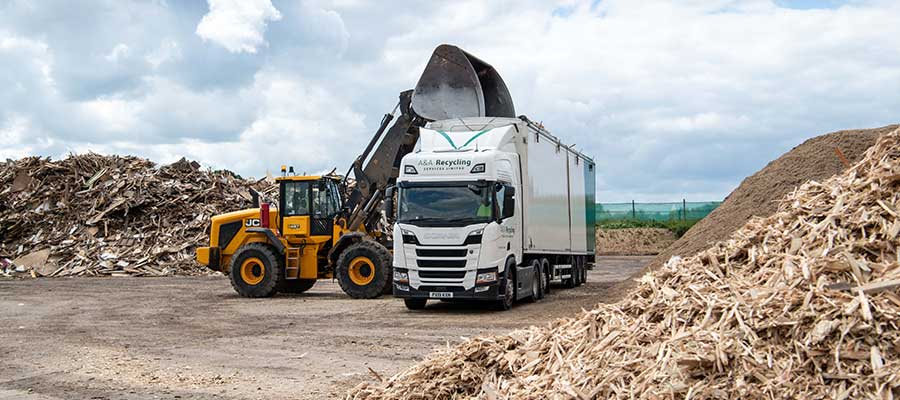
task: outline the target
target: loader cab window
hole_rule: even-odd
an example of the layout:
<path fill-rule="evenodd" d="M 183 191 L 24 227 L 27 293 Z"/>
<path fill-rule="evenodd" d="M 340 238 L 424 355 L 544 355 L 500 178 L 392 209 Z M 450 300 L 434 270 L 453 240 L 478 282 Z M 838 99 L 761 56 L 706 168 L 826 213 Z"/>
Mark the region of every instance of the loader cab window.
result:
<path fill-rule="evenodd" d="M 317 218 L 328 218 L 332 217 L 338 213 L 340 209 L 340 199 L 337 185 L 331 179 L 327 179 L 316 182 L 312 187 L 313 205 L 313 215 Z"/>
<path fill-rule="evenodd" d="M 282 183 L 282 189 L 281 198 L 284 204 L 283 209 L 283 216 L 310 215 L 310 181 L 286 181 Z"/>

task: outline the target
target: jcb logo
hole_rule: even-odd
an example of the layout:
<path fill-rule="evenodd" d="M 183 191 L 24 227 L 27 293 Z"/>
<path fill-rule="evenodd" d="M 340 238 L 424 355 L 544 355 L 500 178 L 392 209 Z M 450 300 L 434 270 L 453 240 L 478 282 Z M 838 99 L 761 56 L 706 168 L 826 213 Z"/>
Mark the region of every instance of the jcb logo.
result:
<path fill-rule="evenodd" d="M 260 221 L 261 220 L 257 218 L 255 219 L 249 219 L 245 220 L 245 226 L 248 227 L 258 227 L 261 225 Z"/>

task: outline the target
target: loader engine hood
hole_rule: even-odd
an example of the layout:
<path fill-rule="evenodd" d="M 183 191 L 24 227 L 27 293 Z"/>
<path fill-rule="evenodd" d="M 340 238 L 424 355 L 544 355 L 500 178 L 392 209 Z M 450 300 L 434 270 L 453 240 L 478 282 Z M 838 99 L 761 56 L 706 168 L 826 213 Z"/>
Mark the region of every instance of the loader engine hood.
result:
<path fill-rule="evenodd" d="M 476 117 L 515 117 L 515 112 L 511 96 L 504 82 L 497 71 L 489 64 L 453 45 L 442 44 L 435 49 L 414 90 L 411 101 L 414 112 L 422 118 L 433 121 L 453 118 Z"/>

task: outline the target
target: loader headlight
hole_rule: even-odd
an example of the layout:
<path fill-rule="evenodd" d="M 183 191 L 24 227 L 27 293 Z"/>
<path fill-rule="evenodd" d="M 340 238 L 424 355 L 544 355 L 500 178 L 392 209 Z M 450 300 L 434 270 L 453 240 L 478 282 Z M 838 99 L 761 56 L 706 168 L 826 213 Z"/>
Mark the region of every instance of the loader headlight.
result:
<path fill-rule="evenodd" d="M 484 173 L 485 171 L 485 164 L 483 163 L 479 163 L 475 165 L 474 165 L 472 169 L 471 168 L 470 173 Z"/>
<path fill-rule="evenodd" d="M 497 272 L 488 272 L 486 273 L 481 273 L 477 274 L 476 279 L 476 284 L 482 284 L 496 282 L 497 280 Z"/>
<path fill-rule="evenodd" d="M 395 282 L 402 283 L 408 283 L 409 281 L 407 272 L 394 271 L 393 274 L 393 279 Z"/>
<path fill-rule="evenodd" d="M 410 165 L 406 165 L 405 167 L 404 165 L 404 173 L 407 174 L 418 174 L 417 170 L 414 166 Z"/>

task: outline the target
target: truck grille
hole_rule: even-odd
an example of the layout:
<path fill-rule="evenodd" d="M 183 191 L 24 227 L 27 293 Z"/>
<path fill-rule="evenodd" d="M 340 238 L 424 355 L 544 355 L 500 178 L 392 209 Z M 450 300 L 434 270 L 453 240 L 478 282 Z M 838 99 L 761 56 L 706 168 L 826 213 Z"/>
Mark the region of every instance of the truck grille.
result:
<path fill-rule="evenodd" d="M 424 279 L 462 279 L 465 277 L 466 271 L 419 271 L 419 276 Z"/>
<path fill-rule="evenodd" d="M 417 256 L 424 257 L 457 257 L 462 258 L 466 257 L 467 253 L 467 249 L 416 249 Z"/>
<path fill-rule="evenodd" d="M 466 260 L 425 260 L 419 259 L 416 264 L 421 268 L 464 268 L 466 264 Z"/>

